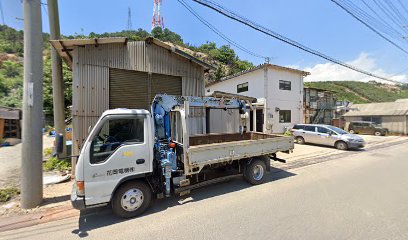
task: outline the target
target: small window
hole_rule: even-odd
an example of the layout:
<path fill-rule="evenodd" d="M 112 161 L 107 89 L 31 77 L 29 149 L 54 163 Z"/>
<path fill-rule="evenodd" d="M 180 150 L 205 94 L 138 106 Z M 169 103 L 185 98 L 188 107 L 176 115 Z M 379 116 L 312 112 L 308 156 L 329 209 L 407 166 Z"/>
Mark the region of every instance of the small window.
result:
<path fill-rule="evenodd" d="M 323 127 L 317 127 L 317 131 L 320 133 L 328 134 L 332 131 L 328 129 Z"/>
<path fill-rule="evenodd" d="M 290 123 L 291 121 L 291 110 L 280 110 L 279 113 L 279 119 L 280 123 Z"/>
<path fill-rule="evenodd" d="M 282 90 L 289 90 L 290 92 L 291 88 L 291 83 L 290 81 L 280 80 L 279 81 L 279 89 Z"/>
<path fill-rule="evenodd" d="M 296 125 L 298 124 L 294 125 L 295 126 L 291 129 L 304 129 L 305 126 L 303 125 Z"/>
<path fill-rule="evenodd" d="M 237 93 L 239 93 L 248 91 L 248 82 L 240 84 L 237 85 Z"/>
<path fill-rule="evenodd" d="M 315 132 L 315 126 L 305 126 L 304 129 L 306 131 Z"/>
<path fill-rule="evenodd" d="M 112 118 L 105 121 L 102 126 L 99 130 L 98 134 L 93 138 L 91 146 L 90 155 L 90 163 L 92 164 L 104 162 L 118 147 L 124 144 L 140 144 L 144 142 L 144 117 L 123 117 L 121 118 Z"/>

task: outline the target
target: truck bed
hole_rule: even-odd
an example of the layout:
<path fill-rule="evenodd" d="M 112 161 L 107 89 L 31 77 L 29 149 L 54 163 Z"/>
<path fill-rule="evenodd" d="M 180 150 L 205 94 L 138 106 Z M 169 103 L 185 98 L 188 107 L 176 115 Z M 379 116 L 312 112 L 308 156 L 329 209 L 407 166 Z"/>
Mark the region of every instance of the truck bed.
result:
<path fill-rule="evenodd" d="M 207 165 L 257 156 L 271 154 L 282 151 L 291 151 L 294 147 L 294 141 L 292 136 L 285 136 L 251 132 L 242 134 L 238 133 L 222 134 L 211 134 L 191 136 L 189 139 L 190 145 L 188 149 L 188 160 L 191 168 L 201 168 L 206 165 Z"/>

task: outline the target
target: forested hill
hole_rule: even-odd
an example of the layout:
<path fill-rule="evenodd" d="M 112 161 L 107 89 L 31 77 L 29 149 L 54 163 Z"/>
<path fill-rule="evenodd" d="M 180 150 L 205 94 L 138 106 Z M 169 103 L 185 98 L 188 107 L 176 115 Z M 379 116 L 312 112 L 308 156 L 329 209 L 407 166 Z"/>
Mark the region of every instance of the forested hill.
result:
<path fill-rule="evenodd" d="M 396 85 L 384 84 L 372 81 L 368 82 L 348 81 L 327 81 L 323 82 L 305 82 L 305 86 L 320 88 L 328 90 L 334 91 L 336 96 L 340 100 L 346 100 L 350 102 L 357 103 L 385 102 L 395 101 L 395 100 L 403 98 L 408 98 L 408 89 L 407 85 L 400 86 Z"/>

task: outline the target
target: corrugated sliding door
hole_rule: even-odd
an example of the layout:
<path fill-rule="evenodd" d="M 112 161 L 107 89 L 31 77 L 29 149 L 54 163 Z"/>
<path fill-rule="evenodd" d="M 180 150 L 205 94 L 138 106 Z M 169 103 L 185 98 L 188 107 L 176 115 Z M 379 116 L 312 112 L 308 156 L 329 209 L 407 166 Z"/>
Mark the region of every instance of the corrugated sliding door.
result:
<path fill-rule="evenodd" d="M 170 95 L 182 95 L 182 79 L 183 78 L 174 76 L 159 74 L 154 74 L 154 72 L 151 76 L 152 87 L 151 90 L 151 100 L 153 100 L 154 96 L 157 94 L 162 94 L 164 93 Z"/>
<path fill-rule="evenodd" d="M 132 71 L 128 70 L 116 69 L 111 68 L 109 75 L 110 80 L 109 83 L 109 109 L 118 108 L 141 109 L 149 109 L 151 102 L 149 99 L 148 89 L 148 74 L 144 72 Z"/>

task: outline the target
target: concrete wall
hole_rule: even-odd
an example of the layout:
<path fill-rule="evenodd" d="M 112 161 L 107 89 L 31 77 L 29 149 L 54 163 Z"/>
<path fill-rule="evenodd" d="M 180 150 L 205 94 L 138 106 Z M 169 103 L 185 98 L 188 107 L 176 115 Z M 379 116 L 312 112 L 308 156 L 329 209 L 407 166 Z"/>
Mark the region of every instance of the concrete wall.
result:
<path fill-rule="evenodd" d="M 294 124 L 303 123 L 304 119 L 303 114 L 303 76 L 299 73 L 288 71 L 275 69 L 275 68 L 268 67 L 268 83 L 267 87 L 268 91 L 265 97 L 267 100 L 267 111 L 266 132 L 283 133 L 285 127 L 292 127 Z M 279 112 L 276 111 L 276 107 L 282 110 L 291 110 L 291 123 L 279 123 Z M 291 90 L 279 90 L 279 80 L 291 81 Z"/>
<path fill-rule="evenodd" d="M 264 92 L 264 80 L 265 78 L 263 69 L 260 69 L 229 79 L 225 81 L 222 81 L 213 85 L 206 87 L 206 93 L 211 93 L 215 91 L 220 91 L 230 93 L 239 94 L 252 97 L 259 98 L 263 98 L 265 93 Z M 239 93 L 237 91 L 237 85 L 240 84 L 245 83 L 248 82 L 248 91 Z"/>

